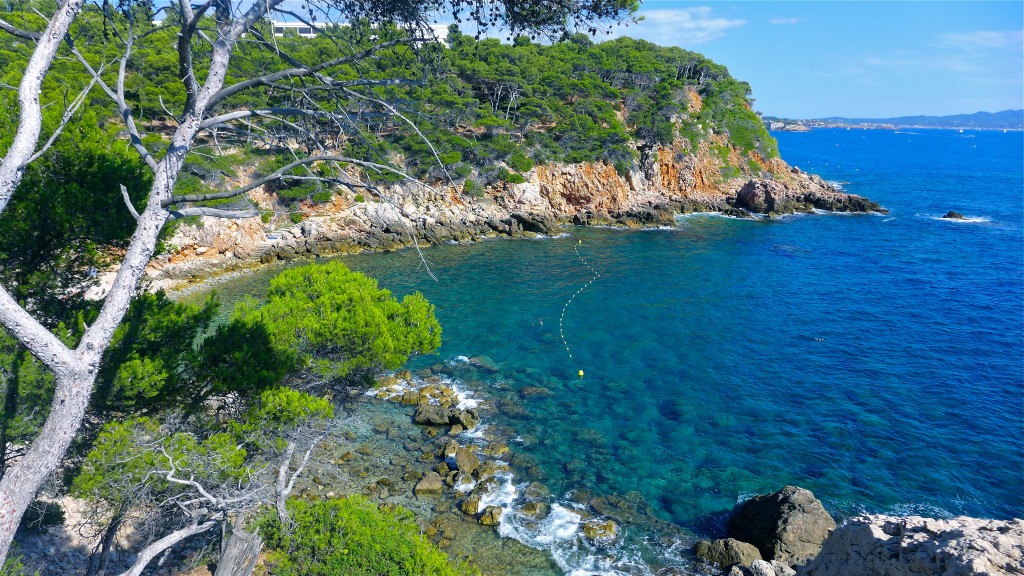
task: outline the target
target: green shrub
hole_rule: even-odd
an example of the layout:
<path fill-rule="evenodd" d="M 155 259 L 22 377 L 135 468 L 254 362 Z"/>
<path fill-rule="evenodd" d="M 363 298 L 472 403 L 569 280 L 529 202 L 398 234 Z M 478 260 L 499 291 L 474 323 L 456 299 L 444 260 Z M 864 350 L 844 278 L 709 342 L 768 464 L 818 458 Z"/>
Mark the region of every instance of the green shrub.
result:
<path fill-rule="evenodd" d="M 289 218 L 293 223 L 297 224 L 302 222 L 305 218 L 303 213 L 299 211 L 294 211 L 289 213 Z"/>
<path fill-rule="evenodd" d="M 29 576 L 29 574 L 26 570 L 26 568 L 22 562 L 20 557 L 10 553 L 0 569 L 0 576 Z M 33 573 L 35 576 L 39 576 L 39 572 L 38 570 Z"/>
<path fill-rule="evenodd" d="M 354 198 L 354 202 L 361 203 L 365 202 L 365 197 L 361 194 L 356 194 Z"/>
<path fill-rule="evenodd" d="M 254 301 L 243 301 L 236 311 L 236 319 L 262 322 L 276 348 L 297 351 L 302 362 L 314 373 L 325 378 L 363 384 L 382 370 L 399 368 L 411 355 L 433 352 L 441 343 L 441 328 L 434 314 L 434 307 L 418 292 L 405 296 L 400 302 L 387 290 L 379 288 L 376 280 L 350 270 L 338 261 L 295 268 L 283 272 L 271 281 L 266 303 L 257 308 Z"/>
<path fill-rule="evenodd" d="M 463 193 L 469 196 L 474 197 L 479 197 L 483 196 L 484 192 L 484 186 L 472 179 L 467 179 L 464 184 L 463 189 Z"/>
<path fill-rule="evenodd" d="M 333 199 L 334 193 L 330 190 L 323 190 L 316 193 L 311 198 L 313 202 L 320 203 L 325 203 L 329 202 Z"/>
<path fill-rule="evenodd" d="M 520 184 L 526 182 L 525 177 L 520 174 L 516 173 L 512 173 L 507 176 L 506 181 L 513 184 Z"/>
<path fill-rule="evenodd" d="M 518 172 L 526 172 L 533 168 L 534 162 L 520 149 L 516 149 L 510 156 L 507 161 L 509 167 Z"/>
<path fill-rule="evenodd" d="M 272 211 L 263 211 L 261 214 L 261 221 L 265 224 L 270 222 L 272 218 L 273 214 Z"/>
<path fill-rule="evenodd" d="M 462 154 L 457 151 L 452 151 L 450 152 L 444 152 L 439 154 L 438 156 L 441 162 L 446 165 L 454 164 L 462 161 Z"/>
<path fill-rule="evenodd" d="M 292 500 L 287 505 L 294 525 L 287 531 L 283 530 L 275 514 L 265 514 L 257 522 L 267 545 L 267 574 L 271 576 L 477 576 L 480 571 L 464 563 L 455 563 L 422 536 L 410 512 L 399 507 L 392 510 L 378 508 L 361 496 L 353 496 L 339 500 L 310 502 Z"/>

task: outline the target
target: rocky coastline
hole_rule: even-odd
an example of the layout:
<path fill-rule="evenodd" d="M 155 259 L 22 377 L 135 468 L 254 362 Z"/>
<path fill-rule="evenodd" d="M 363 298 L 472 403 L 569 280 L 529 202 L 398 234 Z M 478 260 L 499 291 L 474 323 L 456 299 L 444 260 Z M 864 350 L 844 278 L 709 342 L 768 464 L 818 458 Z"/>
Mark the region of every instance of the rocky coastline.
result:
<path fill-rule="evenodd" d="M 713 541 L 699 541 L 694 547 L 694 554 L 729 576 L 840 576 L 858 574 L 893 576 L 939 575 L 950 576 L 1024 574 L 1024 521 L 1018 519 L 1007 521 L 970 518 L 934 519 L 914 516 L 860 515 L 848 518 L 839 526 L 809 490 L 787 485 L 776 493 L 756 496 L 738 506 L 728 522 L 727 538 Z"/>
<path fill-rule="evenodd" d="M 223 274 L 279 261 L 369 251 L 389 251 L 413 245 L 413 238 L 419 246 L 451 242 L 471 242 L 490 237 L 515 237 L 554 234 L 567 225 L 602 225 L 634 228 L 672 226 L 675 215 L 699 212 L 715 212 L 738 218 L 774 218 L 786 214 L 816 212 L 886 212 L 880 205 L 865 198 L 841 192 L 817 176 L 790 167 L 780 159 L 757 159 L 737 175 L 706 143 L 694 154 L 688 153 L 682 141 L 670 146 L 639 150 L 640 162 L 629 173 L 619 173 L 613 166 L 601 163 L 538 165 L 528 172 L 524 183 L 501 182 L 486 188 L 480 196 L 466 196 L 459 187 L 441 183 L 406 183 L 389 186 L 377 194 L 337 190 L 330 202 L 302 204 L 301 217 L 254 218 L 237 220 L 202 219 L 199 224 L 182 224 L 165 243 L 170 249 L 152 260 L 146 271 L 152 289 L 177 289 Z M 275 194 L 259 191 L 251 198 L 268 215 L 281 208 Z"/>

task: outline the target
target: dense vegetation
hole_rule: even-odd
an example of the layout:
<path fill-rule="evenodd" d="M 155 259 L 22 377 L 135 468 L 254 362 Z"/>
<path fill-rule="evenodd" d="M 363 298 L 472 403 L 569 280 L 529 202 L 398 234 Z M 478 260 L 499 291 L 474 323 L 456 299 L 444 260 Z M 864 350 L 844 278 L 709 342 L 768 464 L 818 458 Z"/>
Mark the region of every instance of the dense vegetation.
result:
<path fill-rule="evenodd" d="M 161 293 L 140 295 L 131 306 L 100 369 L 88 419 L 69 457 L 64 479 L 70 493 L 91 502 L 87 519 L 96 531 L 114 534 L 129 520 L 156 532 L 187 527 L 201 512 L 180 506 L 183 501 L 209 507 L 196 493 L 195 485 L 235 505 L 238 513 L 270 505 L 276 496 L 272 475 L 299 448 L 314 450 L 325 433 L 334 409 L 328 398 L 335 386 L 362 385 L 382 370 L 397 368 L 412 355 L 431 352 L 440 345 L 440 328 L 432 306 L 417 292 L 400 301 L 366 277 L 337 263 L 293 268 L 273 280 L 268 302 L 243 301 L 228 320 L 217 322 L 219 303 L 213 298 L 200 307 L 173 302 Z M 53 393 L 53 375 L 4 332 L 0 332 L 0 385 L 5 394 L 0 419 L 0 477 L 28 440 L 37 436 Z M 449 567 L 446 556 L 420 537 L 405 512 L 380 513 L 354 500 L 345 509 L 349 524 L 364 521 L 363 536 L 384 531 L 399 539 L 387 545 L 390 554 L 385 561 L 371 545 L 349 534 L 352 566 L 392 566 L 388 571 L 364 573 L 402 573 L 402 554 L 425 574 L 463 574 Z M 80 322 L 59 330 L 73 340 L 92 311 L 78 312 L 72 317 Z M 302 531 L 296 533 L 294 546 L 305 546 Z M 37 513 L 34 521 L 59 522 L 63 516 L 43 520 Z M 103 541 L 103 557 L 114 539 Z"/>
<path fill-rule="evenodd" d="M 422 536 L 410 512 L 402 508 L 379 508 L 360 496 L 352 496 L 344 499 L 310 502 L 295 499 L 288 504 L 293 525 L 285 530 L 275 516 L 266 514 L 258 524 L 268 546 L 266 573 L 270 576 L 331 576 L 341 574 L 352 576 L 401 576 L 414 574 L 425 576 L 471 576 L 480 572 L 469 566 L 453 563 Z"/>
<path fill-rule="evenodd" d="M 400 44 L 377 51 L 374 59 L 335 71 L 335 78 L 374 86 L 331 95 L 316 103 L 328 112 L 344 112 L 348 125 L 310 117 L 295 120 L 312 135 L 334 131 L 330 142 L 342 153 L 395 166 L 421 179 L 454 178 L 472 195 L 498 180 L 517 182 L 537 163 L 604 161 L 625 172 L 639 160 L 635 149 L 679 141 L 691 152 L 714 134 L 723 134 L 742 155 L 777 156 L 776 145 L 751 107 L 750 86 L 731 77 L 726 68 L 690 51 L 627 38 L 598 43 L 583 35 L 571 35 L 554 44 L 539 44 L 522 35 L 510 43 L 464 35 L 453 25 L 443 43 Z M 22 238 L 30 250 L 0 254 L 6 269 L 22 271 L 49 267 L 82 271 L 103 259 L 92 248 L 116 244 L 130 231 L 131 219 L 121 207 L 116 184 L 124 184 L 137 202 L 149 176 L 118 134 L 121 124 L 116 110 L 108 104 L 76 117 L 73 137 L 47 154 L 21 186 L 35 192 L 15 194 L 16 203 L 0 220 L 0 236 Z M 178 186 L 180 193 L 201 193 L 241 175 L 238 166 L 257 166 L 251 176 L 266 175 L 298 157 L 313 153 L 323 138 L 294 141 L 271 133 L 241 133 L 233 129 L 220 132 L 216 137 L 239 142 L 232 155 L 193 153 Z M 125 92 L 142 128 L 174 122 L 168 111 L 179 109 L 185 97 L 179 82 L 173 81 L 178 69 L 172 26 L 154 27 L 132 52 Z M 359 50 L 406 36 L 398 28 L 368 29 L 357 27 L 332 30 L 338 38 L 281 38 L 278 45 L 298 61 L 323 61 L 345 55 L 339 37 Z M 223 108 L 272 108 L 293 106 L 295 97 L 282 82 L 226 99 Z M 232 81 L 281 67 L 280 60 L 254 44 L 242 43 L 231 67 Z M 301 200 L 326 201 L 333 195 L 329 183 L 306 180 L 286 180 L 272 186 L 285 206 Z M 8 36 L 0 38 L 2 81 L 12 85 L 31 45 Z M 84 87 L 89 78 L 71 58 L 58 62 L 48 82 Z M 117 56 L 114 43 L 83 35 L 76 44 L 87 57 L 110 61 Z M 0 124 L 13 125 L 14 93 L 0 93 Z M 97 30 L 95 10 L 85 10 L 79 31 Z M 29 12 L 12 12 L 5 17 L 17 25 L 37 18 Z M 88 249 L 71 252 L 52 245 L 67 238 Z M 373 179 L 394 180 L 398 175 L 385 171 L 368 174 Z M 393 103 L 408 123 L 380 105 L 379 101 Z M 143 136 L 147 146 L 157 154 L 159 138 Z M 51 128 L 60 119 L 55 106 L 48 120 Z M 37 226 L 40 217 L 48 218 L 55 226 Z M 87 221 L 102 216 L 103 227 Z M 24 292 L 44 280 L 25 283 Z M 140 17 L 137 26 L 152 26 Z"/>

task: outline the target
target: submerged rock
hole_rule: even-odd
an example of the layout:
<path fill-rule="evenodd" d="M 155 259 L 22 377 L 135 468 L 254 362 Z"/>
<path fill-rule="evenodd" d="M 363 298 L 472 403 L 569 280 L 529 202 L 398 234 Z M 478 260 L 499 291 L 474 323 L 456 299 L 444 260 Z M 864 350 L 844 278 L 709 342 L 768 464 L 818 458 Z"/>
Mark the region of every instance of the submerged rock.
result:
<path fill-rule="evenodd" d="M 423 477 L 417 484 L 414 489 L 414 493 L 418 495 L 437 495 L 441 494 L 443 487 L 441 476 L 436 471 L 431 471 L 426 473 Z"/>
<path fill-rule="evenodd" d="M 584 536 L 591 541 L 606 541 L 614 539 L 618 532 L 618 527 L 616 523 L 609 519 L 604 520 L 596 519 L 591 519 L 584 523 L 582 529 Z"/>
<path fill-rule="evenodd" d="M 815 556 L 831 530 L 835 528 L 834 520 L 809 490 L 793 486 L 787 486 L 773 494 L 757 496 L 739 506 L 728 523 L 727 536 L 755 545 L 764 559 L 781 561 L 789 565 L 802 564 Z"/>
<path fill-rule="evenodd" d="M 723 568 L 735 565 L 750 566 L 756 559 L 761 561 L 762 557 L 756 546 L 731 538 L 713 541 L 698 541 L 694 548 L 694 553 L 697 557 L 702 558 Z"/>
<path fill-rule="evenodd" d="M 838 576 L 850 574 L 875 574 L 889 576 L 905 576 L 931 574 L 946 576 L 988 575 L 1024 575 L 1024 520 L 999 521 L 960 517 L 949 520 L 941 520 L 918 517 L 896 517 L 880 515 L 864 515 L 850 518 L 830 535 L 819 554 L 801 573 L 810 576 Z"/>

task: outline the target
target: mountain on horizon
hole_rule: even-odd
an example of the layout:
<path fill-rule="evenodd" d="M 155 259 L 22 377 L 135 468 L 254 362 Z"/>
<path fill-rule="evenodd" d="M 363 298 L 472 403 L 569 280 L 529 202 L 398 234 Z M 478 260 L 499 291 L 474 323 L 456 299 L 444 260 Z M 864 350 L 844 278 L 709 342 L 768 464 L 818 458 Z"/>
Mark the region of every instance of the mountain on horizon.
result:
<path fill-rule="evenodd" d="M 860 124 L 869 125 L 889 124 L 899 127 L 913 126 L 918 127 L 951 128 L 1002 129 L 1024 129 L 1024 109 L 998 111 L 996 112 L 978 112 L 971 114 L 965 114 L 942 116 L 929 116 L 925 115 L 888 118 L 856 118 L 834 117 L 814 119 L 818 121 L 855 126 Z"/>

